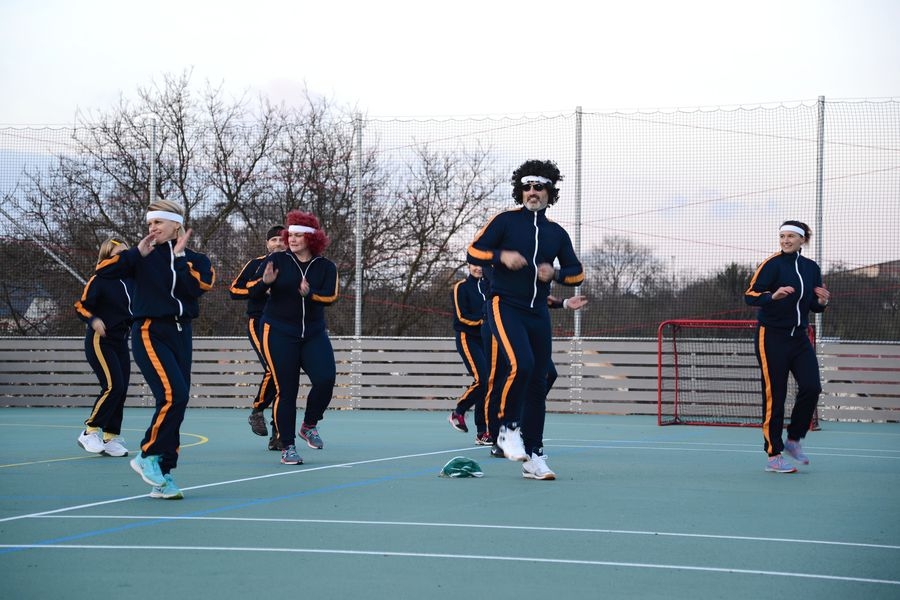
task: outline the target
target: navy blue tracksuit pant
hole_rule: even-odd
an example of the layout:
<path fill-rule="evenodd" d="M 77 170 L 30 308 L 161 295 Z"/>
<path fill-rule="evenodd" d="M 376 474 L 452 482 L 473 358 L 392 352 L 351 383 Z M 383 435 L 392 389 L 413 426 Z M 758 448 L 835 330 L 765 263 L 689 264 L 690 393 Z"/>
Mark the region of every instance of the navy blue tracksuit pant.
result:
<path fill-rule="evenodd" d="M 120 435 L 125 403 L 130 380 L 131 362 L 127 340 L 128 328 L 127 322 L 111 330 L 107 330 L 106 335 L 102 337 L 89 326 L 85 338 L 85 349 L 86 357 L 101 386 L 101 391 L 94 402 L 91 414 L 85 422 L 85 426 L 101 428 L 103 432 L 116 436 Z"/>
<path fill-rule="evenodd" d="M 307 339 L 263 321 L 263 349 L 271 368 L 277 392 L 274 407 L 276 431 L 284 448 L 295 443 L 297 402 L 301 369 L 309 377 L 311 386 L 308 396 L 303 421 L 313 427 L 322 419 L 331 401 L 336 378 L 336 369 L 333 349 L 326 329 Z"/>
<path fill-rule="evenodd" d="M 780 454 L 783 450 L 782 434 L 785 416 L 785 404 L 789 375 L 793 375 L 798 385 L 798 390 L 788 428 L 788 439 L 797 440 L 804 438 L 810 426 L 821 391 L 821 383 L 818 362 L 806 328 L 793 328 L 787 329 L 768 327 L 759 325 L 755 335 L 755 352 L 760 365 L 762 380 L 764 449 L 770 457 Z"/>
<path fill-rule="evenodd" d="M 265 358 L 262 346 L 262 324 L 261 317 L 257 316 L 249 317 L 248 324 L 248 338 L 264 370 L 264 374 L 256 395 L 253 402 L 252 409 L 260 411 L 272 405 L 275 399 L 276 394 L 276 390 L 270 366 Z"/>
<path fill-rule="evenodd" d="M 542 448 L 546 406 L 547 378 L 551 363 L 552 341 L 552 330 L 549 310 L 545 303 L 533 309 L 519 308 L 503 302 L 496 295 L 491 301 L 492 318 L 491 322 L 492 332 L 497 339 L 501 352 L 507 363 L 509 371 L 505 381 L 495 381 L 493 385 L 501 385 L 499 416 L 501 425 L 520 427 L 526 453 L 539 452 Z"/>
<path fill-rule="evenodd" d="M 135 362 L 141 371 L 156 400 L 155 411 L 141 444 L 143 455 L 159 455 L 161 473 L 168 473 L 177 466 L 178 452 L 180 445 L 180 426 L 183 421 L 189 398 L 191 375 L 192 347 L 192 330 L 190 321 L 176 322 L 175 317 L 137 319 L 132 327 L 132 350 Z"/>
<path fill-rule="evenodd" d="M 457 401 L 456 412 L 464 415 L 470 408 L 474 408 L 474 416 L 477 432 L 481 433 L 486 430 L 484 404 L 487 387 L 487 380 L 489 376 L 488 367 L 482 335 L 456 331 L 456 349 L 463 361 L 469 375 L 473 377 L 472 382 Z M 488 329 L 485 325 L 482 329 Z"/>

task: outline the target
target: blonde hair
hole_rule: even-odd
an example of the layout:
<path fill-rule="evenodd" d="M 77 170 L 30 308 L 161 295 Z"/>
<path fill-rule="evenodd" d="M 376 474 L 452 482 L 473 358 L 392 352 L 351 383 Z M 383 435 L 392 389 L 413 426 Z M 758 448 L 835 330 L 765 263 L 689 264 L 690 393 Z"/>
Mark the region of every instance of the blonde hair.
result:
<path fill-rule="evenodd" d="M 114 249 L 119 246 L 124 246 L 124 250 L 129 248 L 129 244 L 117 236 L 113 236 L 106 239 L 100 246 L 98 257 L 98 264 L 103 261 L 111 257 Z"/>
<path fill-rule="evenodd" d="M 184 208 L 178 203 L 172 200 L 160 199 L 157 200 L 149 204 L 148 211 L 165 211 L 175 213 L 182 216 L 184 219 L 185 215 Z M 179 229 L 184 230 L 183 225 L 178 225 L 176 231 Z"/>

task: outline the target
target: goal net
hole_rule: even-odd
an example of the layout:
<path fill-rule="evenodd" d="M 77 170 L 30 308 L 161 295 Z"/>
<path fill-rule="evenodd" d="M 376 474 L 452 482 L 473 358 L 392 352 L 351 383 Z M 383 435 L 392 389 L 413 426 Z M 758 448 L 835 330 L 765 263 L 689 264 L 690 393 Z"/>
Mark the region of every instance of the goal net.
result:
<path fill-rule="evenodd" d="M 661 323 L 658 330 L 658 425 L 680 424 L 761 427 L 763 418 L 762 397 L 759 366 L 754 351 L 754 336 L 757 322 L 753 320 L 672 320 Z M 797 390 L 794 379 L 790 376 L 785 406 L 785 427 L 788 423 Z M 818 429 L 818 419 L 814 417 L 812 429 Z M 813 330 L 810 326 L 810 339 L 815 342 Z"/>

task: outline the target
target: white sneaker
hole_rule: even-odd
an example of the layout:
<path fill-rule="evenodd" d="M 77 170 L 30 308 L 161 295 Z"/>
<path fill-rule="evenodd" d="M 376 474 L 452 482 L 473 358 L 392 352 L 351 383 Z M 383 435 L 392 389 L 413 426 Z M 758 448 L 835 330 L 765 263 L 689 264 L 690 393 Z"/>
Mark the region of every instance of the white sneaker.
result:
<path fill-rule="evenodd" d="M 99 431 L 89 433 L 86 431 L 82 431 L 77 440 L 78 445 L 88 452 L 98 454 L 104 451 L 104 445 Z"/>
<path fill-rule="evenodd" d="M 123 457 L 128 456 L 129 451 L 124 445 L 124 439 L 120 437 L 115 437 L 105 442 L 104 445 L 103 451 L 106 455 L 114 457 Z"/>
<path fill-rule="evenodd" d="M 505 426 L 501 426 L 497 441 L 498 446 L 502 449 L 505 456 L 509 460 L 522 462 L 528 460 L 528 454 L 526 453 L 519 428 L 508 428 Z"/>
<path fill-rule="evenodd" d="M 547 465 L 545 456 L 532 453 L 530 459 L 523 464 L 523 477 L 528 479 L 545 480 L 555 480 L 555 474 Z"/>

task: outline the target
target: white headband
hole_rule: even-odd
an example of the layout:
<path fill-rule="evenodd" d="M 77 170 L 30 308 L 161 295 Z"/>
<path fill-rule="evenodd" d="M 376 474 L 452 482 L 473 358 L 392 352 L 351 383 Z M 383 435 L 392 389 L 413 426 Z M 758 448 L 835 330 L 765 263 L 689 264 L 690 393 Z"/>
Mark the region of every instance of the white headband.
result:
<path fill-rule="evenodd" d="M 302 225 L 289 225 L 288 229 L 289 233 L 315 233 L 317 230 L 314 228 Z"/>
<path fill-rule="evenodd" d="M 182 216 L 176 213 L 171 212 L 167 211 L 158 210 L 148 211 L 146 218 L 148 223 L 154 219 L 160 218 L 176 222 L 181 225 L 185 224 Z"/>
<path fill-rule="evenodd" d="M 520 182 L 523 184 L 534 183 L 538 183 L 548 185 L 552 185 L 552 180 L 541 176 L 529 175 L 521 178 Z"/>
<path fill-rule="evenodd" d="M 787 231 L 796 233 L 805 239 L 806 233 L 804 229 L 796 226 L 787 224 L 780 227 L 780 232 Z"/>

